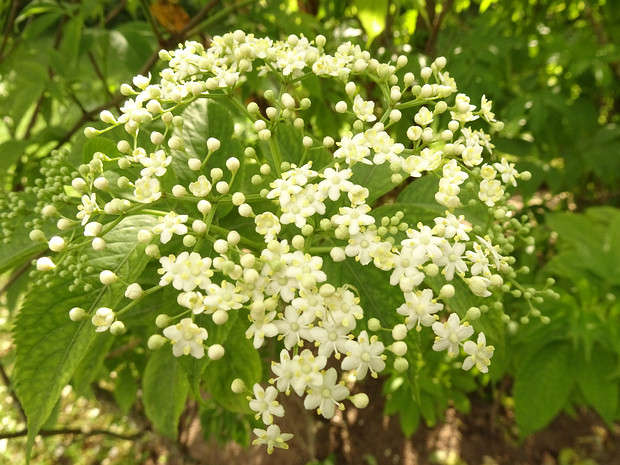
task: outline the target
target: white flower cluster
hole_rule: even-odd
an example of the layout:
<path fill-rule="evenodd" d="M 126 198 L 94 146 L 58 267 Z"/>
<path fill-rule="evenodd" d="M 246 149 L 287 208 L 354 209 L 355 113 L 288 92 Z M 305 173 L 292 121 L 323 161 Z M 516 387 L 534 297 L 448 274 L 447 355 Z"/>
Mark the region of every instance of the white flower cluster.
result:
<path fill-rule="evenodd" d="M 325 52 L 325 38 L 290 37 L 282 42 L 237 32 L 215 37 L 209 47 L 190 41 L 173 51 L 162 51 L 159 56 L 168 63 L 156 84 L 143 75 L 121 89 L 128 98 L 118 118 L 105 111 L 100 117 L 110 128 L 100 131 L 88 127 L 86 134 L 92 137 L 121 124 L 134 142 L 119 141 L 117 154 L 97 154 L 71 185 L 82 197 L 76 216 L 96 251 L 105 248 L 105 235 L 125 214 L 156 214 L 158 223 L 137 233 L 148 256 L 159 260 L 159 285 L 144 291 L 136 283 L 130 284 L 125 295 L 131 302 L 119 312 L 104 307 L 91 316 L 73 308 L 72 319 L 91 317 L 97 331 L 125 330 L 117 317 L 143 298 L 165 286 L 172 286 L 177 292 L 178 314 L 157 316 L 162 333 L 148 339 L 151 349 L 170 343 L 175 356 L 222 358 L 226 348 L 210 343 L 207 329 L 198 325 L 197 315 L 208 315 L 216 325 L 226 325 L 231 314 L 242 312 L 249 318 L 246 335 L 258 350 L 270 339 L 281 345 L 279 360 L 273 362 L 270 386 L 253 385 L 249 406 L 268 429 L 255 429 L 256 443 L 284 449 L 290 436 L 272 422 L 285 413 L 277 398 L 278 393 L 304 395 L 304 406 L 330 419 L 347 398 L 360 408 L 368 401 L 364 395 L 352 396 L 339 373 L 350 372 L 349 380 L 375 376 L 391 363 L 399 371 L 407 370 L 407 332 L 429 327 L 435 336 L 433 348 L 455 358 L 462 347 L 466 357 L 461 367 L 487 372 L 494 349 L 481 332 L 474 343 L 472 322 L 482 314 L 476 306 L 458 315 L 449 303 L 461 281 L 463 290 L 479 297 L 515 291 L 511 238 L 503 229 L 521 227 L 506 204 L 506 189 L 530 174 L 517 172 L 511 162 L 495 156 L 489 135 L 470 125 L 479 118 L 501 129 L 484 97 L 478 111 L 445 70 L 446 60 L 439 57 L 416 78 L 412 73 L 396 76 L 408 61 L 403 55 L 392 64 L 379 62 L 351 42 L 340 45 L 332 55 Z M 210 136 L 204 159 L 184 145 L 182 108 L 198 98 L 229 98 L 245 119 L 247 139 L 270 147 L 265 160 L 249 145 L 240 159 L 225 153 L 220 167 L 206 169 L 223 142 Z M 391 175 L 385 182 L 396 186 L 408 178 L 439 177 L 434 199 L 446 212 L 425 225 L 399 211 L 394 217 L 375 217 L 369 187 L 354 181 L 357 168 L 370 165 L 388 165 Z M 355 287 L 348 285 L 332 286 L 324 261 L 341 262 L 348 259 L 382 270 L 390 284 L 401 291 L 403 304 L 390 310 L 397 325 L 383 329 L 377 319 L 365 314 Z M 318 141 L 307 129 L 302 113 L 312 105 L 307 97 L 298 97 L 299 82 L 311 76 L 336 79 L 347 97 L 333 107 L 347 122 L 347 130 Z M 267 108 L 241 103 L 235 91 L 253 70 L 282 84 L 279 96 L 266 90 Z M 287 124 L 298 130 L 304 151 L 293 155 L 297 163 L 283 162 L 276 129 Z M 218 225 L 216 211 L 222 205 L 232 205 L 256 234 L 241 234 Z M 490 224 L 478 230 L 459 209 L 464 200 L 493 208 Z M 175 156 L 184 155 L 192 177 L 172 186 L 163 182 Z M 246 195 L 234 180 L 242 164 L 259 164 L 260 174 L 251 178 L 257 192 Z M 156 118 L 164 123 L 165 133 L 149 130 L 152 149 L 138 145 L 138 133 Z M 111 186 L 103 164 L 115 161 L 125 174 L 115 178 L 118 191 L 106 202 Z M 363 95 L 355 79 L 374 81 L 383 98 L 376 100 Z M 405 142 L 396 142 L 393 128 L 405 116 L 410 119 Z M 312 157 L 313 149 L 329 150 L 333 160 L 319 167 Z M 53 269 L 54 262 L 41 259 L 40 269 Z M 179 211 L 170 211 L 170 200 L 178 199 Z M 245 391 L 240 380 L 232 384 L 235 392 Z M 175 252 L 162 256 L 160 247 Z M 432 279 L 444 285 L 431 287 Z"/>

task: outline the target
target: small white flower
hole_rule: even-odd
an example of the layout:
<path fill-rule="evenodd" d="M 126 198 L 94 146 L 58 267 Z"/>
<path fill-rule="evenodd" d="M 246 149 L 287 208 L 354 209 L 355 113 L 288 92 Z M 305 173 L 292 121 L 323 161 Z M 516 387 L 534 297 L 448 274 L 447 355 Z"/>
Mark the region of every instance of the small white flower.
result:
<path fill-rule="evenodd" d="M 271 386 L 264 389 L 257 382 L 253 387 L 254 398 L 250 398 L 249 406 L 253 411 L 257 412 L 255 416 L 256 419 L 262 418 L 263 423 L 267 425 L 273 424 L 273 415 L 280 417 L 284 416 L 284 407 L 278 403 L 276 399 L 278 391 L 275 387 Z"/>
<path fill-rule="evenodd" d="M 98 332 L 103 332 L 109 329 L 115 319 L 115 314 L 112 309 L 106 307 L 102 307 L 97 310 L 95 314 L 92 318 L 92 323 L 97 327 L 95 331 Z"/>
<path fill-rule="evenodd" d="M 288 444 L 285 443 L 294 436 L 293 434 L 287 433 L 282 433 L 278 425 L 273 424 L 268 426 L 267 430 L 256 428 L 252 432 L 258 437 L 253 442 L 254 445 L 267 445 L 267 450 L 269 454 L 273 453 L 274 447 L 285 449 L 288 449 Z"/>
<path fill-rule="evenodd" d="M 377 118 L 373 113 L 375 104 L 371 101 L 365 101 L 360 95 L 356 95 L 353 105 L 353 111 L 359 120 L 367 122 L 374 122 Z"/>
<path fill-rule="evenodd" d="M 463 350 L 469 355 L 464 361 L 462 366 L 463 370 L 469 370 L 475 365 L 478 370 L 483 373 L 487 373 L 490 363 L 490 358 L 492 358 L 494 352 L 494 348 L 492 345 L 486 346 L 486 339 L 484 333 L 479 333 L 476 344 L 472 341 L 466 341 L 463 345 Z"/>
<path fill-rule="evenodd" d="M 169 326 L 163 330 L 163 335 L 171 341 L 173 350 L 173 355 L 177 357 L 184 355 L 191 355 L 198 359 L 204 357 L 205 353 L 203 342 L 208 336 L 207 330 L 196 325 L 191 318 L 185 318 L 175 325 Z"/>
<path fill-rule="evenodd" d="M 317 413 L 328 419 L 333 418 L 336 407 L 340 409 L 345 407 L 340 401 L 348 397 L 350 391 L 342 384 L 337 382 L 337 372 L 335 368 L 330 368 L 323 375 L 321 384 L 311 386 L 310 390 L 304 401 L 305 408 L 309 410 L 317 408 Z"/>
<path fill-rule="evenodd" d="M 405 323 L 408 329 L 411 329 L 415 326 L 420 331 L 421 325 L 426 326 L 431 326 L 437 319 L 436 313 L 443 308 L 443 304 L 437 303 L 433 296 L 432 290 L 428 289 L 421 290 L 423 291 L 407 292 L 404 295 L 406 302 L 397 309 L 397 313 L 406 317 Z"/>
<path fill-rule="evenodd" d="M 163 244 L 169 242 L 173 234 L 184 235 L 188 232 L 188 228 L 183 223 L 187 222 L 188 218 L 188 215 L 178 215 L 174 212 L 171 212 L 163 217 L 158 218 L 159 223 L 153 227 L 153 232 L 160 235 L 160 239 Z"/>
<path fill-rule="evenodd" d="M 468 338 L 473 334 L 474 330 L 468 323 L 460 324 L 460 319 L 456 313 L 452 313 L 446 322 L 437 322 L 433 323 L 432 328 L 436 335 L 435 341 L 432 347 L 434 351 L 441 351 L 447 349 L 449 358 L 457 355 L 459 351 L 459 344 Z"/>
<path fill-rule="evenodd" d="M 157 200 L 161 197 L 161 186 L 159 180 L 155 178 L 150 178 L 149 176 L 145 176 L 138 179 L 135 183 L 134 195 L 139 202 L 144 203 L 151 203 Z"/>
<path fill-rule="evenodd" d="M 163 267 L 157 271 L 162 275 L 159 285 L 163 286 L 171 283 L 175 289 L 187 292 L 191 291 L 198 287 L 206 290 L 211 283 L 209 278 L 214 274 L 211 269 L 212 260 L 208 257 L 202 257 L 196 252 L 189 253 L 185 251 L 176 256 L 171 254 L 167 257 L 160 257 L 160 263 Z"/>
<path fill-rule="evenodd" d="M 192 194 L 196 197 L 205 197 L 211 192 L 212 186 L 211 182 L 203 175 L 200 175 L 196 181 L 189 184 L 189 189 Z"/>
<path fill-rule="evenodd" d="M 357 379 L 364 379 L 369 369 L 372 377 L 377 377 L 377 373 L 383 371 L 386 365 L 384 352 L 385 348 L 383 343 L 379 341 L 377 336 L 373 336 L 369 338 L 366 331 L 362 331 L 356 340 L 347 341 L 347 355 L 342 362 L 341 367 L 344 370 L 353 370 Z"/>
<path fill-rule="evenodd" d="M 260 214 L 255 217 L 256 230 L 258 234 L 264 236 L 264 240 L 268 243 L 275 239 L 281 228 L 280 222 L 277 216 L 270 212 L 265 212 Z"/>
<path fill-rule="evenodd" d="M 100 210 L 96 202 L 96 194 L 92 193 L 91 195 L 83 195 L 81 200 L 82 204 L 77 206 L 79 211 L 76 215 L 77 218 L 82 220 L 81 224 L 84 225 L 87 223 L 91 215 L 95 212 L 100 211 Z"/>
<path fill-rule="evenodd" d="M 172 156 L 166 156 L 165 150 L 159 150 L 146 157 L 144 156 L 139 159 L 139 161 L 145 168 L 141 170 L 141 175 L 145 177 L 155 176 L 159 177 L 163 176 L 166 172 L 166 167 L 170 164 L 172 160 Z"/>

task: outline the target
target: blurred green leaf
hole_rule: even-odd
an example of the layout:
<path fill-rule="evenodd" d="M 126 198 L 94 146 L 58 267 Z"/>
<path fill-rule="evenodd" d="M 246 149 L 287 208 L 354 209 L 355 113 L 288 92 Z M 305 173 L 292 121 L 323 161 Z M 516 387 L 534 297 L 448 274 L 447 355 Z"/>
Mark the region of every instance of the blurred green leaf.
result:
<path fill-rule="evenodd" d="M 370 46 L 374 39 L 385 30 L 386 23 L 386 19 L 388 12 L 388 0 L 355 0 L 355 5 L 357 8 L 357 14 L 361 24 L 367 36 L 367 40 L 366 47 Z"/>

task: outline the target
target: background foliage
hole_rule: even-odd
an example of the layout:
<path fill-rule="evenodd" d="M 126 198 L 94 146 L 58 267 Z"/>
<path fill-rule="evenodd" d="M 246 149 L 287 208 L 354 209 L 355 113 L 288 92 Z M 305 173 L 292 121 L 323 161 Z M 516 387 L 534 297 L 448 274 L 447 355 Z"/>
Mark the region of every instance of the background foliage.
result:
<path fill-rule="evenodd" d="M 8 1 L 0 5 L 0 104 L 2 120 L 0 127 L 0 226 L 0 258 L 2 319 L 1 374 L 14 406 L 3 405 L 3 436 L 23 436 L 25 424 L 20 404 L 43 390 L 59 396 L 69 381 L 75 395 L 117 403 L 127 423 L 122 433 L 101 425 L 110 434 L 132 434 L 152 426 L 166 436 L 176 438 L 179 418 L 194 407 L 162 397 L 153 367 L 180 364 L 161 351 L 152 355 L 133 350 L 139 340 L 99 338 L 83 360 L 66 360 L 79 366 L 75 376 L 61 377 L 40 388 L 12 384 L 16 345 L 29 342 L 8 334 L 13 323 L 60 327 L 60 335 L 80 344 L 89 337 L 61 332 L 68 320 L 53 310 L 55 303 L 46 295 L 28 295 L 30 261 L 46 248 L 27 239 L 33 226 L 49 231 L 54 223 L 41 218 L 40 210 L 49 199 L 35 197 L 32 185 L 55 186 L 97 148 L 87 142 L 81 131 L 96 120 L 100 111 L 121 106 L 120 85 L 136 74 L 157 74 L 157 52 L 190 38 L 207 42 L 211 36 L 237 29 L 273 37 L 301 34 L 356 41 L 386 61 L 398 52 L 424 63 L 444 54 L 457 83 L 476 101 L 484 94 L 494 102 L 494 111 L 507 126 L 494 140 L 496 148 L 534 176 L 514 198 L 536 222 L 536 242 L 517 250 L 520 262 L 528 264 L 530 285 L 544 287 L 552 277 L 560 299 L 529 308 L 508 301 L 503 304 L 512 321 L 505 327 L 504 358 L 494 362 L 492 374 L 475 380 L 443 362 L 443 357 L 430 358 L 407 383 L 397 372 L 385 379 L 386 413 L 398 413 L 403 431 L 410 435 L 422 421 L 434 425 L 451 403 L 466 414 L 472 395 L 513 404 L 516 421 L 522 437 L 544 427 L 561 411 L 570 411 L 580 404 L 594 409 L 610 426 L 620 418 L 618 401 L 620 344 L 619 263 L 620 237 L 620 110 L 620 3 L 609 0 L 522 0 L 507 2 L 489 0 L 259 1 L 105 1 Z M 249 424 L 243 409 L 214 383 L 209 386 L 220 402 L 199 406 L 206 434 L 220 434 L 221 438 L 247 441 Z M 62 433 L 67 420 L 60 402 L 37 417 L 28 416 L 29 426 Z M 324 131 L 336 123 L 326 106 L 312 105 L 324 125 Z M 330 102 L 330 89 L 319 86 L 308 89 L 314 100 Z M 169 388 L 184 393 L 198 388 L 190 378 Z M 37 314 L 18 311 L 24 296 L 39 307 Z M 109 260 L 131 261 L 133 244 Z M 423 197 L 423 193 L 404 190 L 396 200 Z M 50 455 L 44 446 L 34 449 L 40 458 Z M 409 351 L 410 365 L 416 364 L 415 351 Z M 68 458 L 81 451 L 67 448 Z M 249 370 L 261 370 L 260 359 Z M 153 405 L 168 405 L 157 411 Z"/>

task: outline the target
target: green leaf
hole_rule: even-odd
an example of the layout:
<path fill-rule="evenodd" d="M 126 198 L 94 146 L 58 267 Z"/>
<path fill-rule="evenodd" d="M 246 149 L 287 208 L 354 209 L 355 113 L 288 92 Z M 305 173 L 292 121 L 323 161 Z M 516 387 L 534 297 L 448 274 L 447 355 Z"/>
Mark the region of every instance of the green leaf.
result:
<path fill-rule="evenodd" d="M 356 0 L 355 3 L 357 10 L 359 20 L 367 35 L 367 47 L 371 44 L 374 39 L 384 31 L 386 24 L 386 19 L 388 11 L 388 0 Z"/>
<path fill-rule="evenodd" d="M 182 368 L 188 380 L 194 398 L 200 401 L 202 400 L 200 384 L 203 378 L 203 374 L 208 365 L 218 362 L 205 357 L 198 359 L 191 357 L 181 357 L 179 361 Z M 216 325 L 210 316 L 204 315 L 198 315 L 195 320 L 196 324 L 206 329 L 208 333 L 208 339 L 207 341 L 209 345 L 220 344 L 225 347 L 229 346 L 226 342 L 235 321 L 239 317 L 237 312 L 231 314 L 226 325 Z M 176 298 L 170 300 L 176 304 Z"/>
<path fill-rule="evenodd" d="M 242 322 L 242 318 L 238 318 L 232 325 L 225 344 L 226 352 L 223 358 L 209 364 L 205 370 L 203 377 L 207 391 L 212 395 L 214 400 L 227 409 L 233 411 L 241 413 L 251 413 L 245 395 L 232 393 L 230 386 L 233 380 L 240 377 L 249 388 L 261 380 L 262 366 L 258 351 L 253 346 L 251 340 L 247 339 L 245 335 L 246 328 Z"/>
<path fill-rule="evenodd" d="M 93 159 L 94 153 L 101 152 L 112 158 L 118 155 L 117 143 L 111 139 L 102 136 L 87 139 L 82 149 L 82 163 L 87 163 Z"/>
<path fill-rule="evenodd" d="M 95 339 L 95 331 L 89 319 L 77 323 L 69 320 L 68 311 L 75 306 L 82 307 L 91 314 L 101 306 L 115 308 L 123 296 L 123 284 L 115 285 L 86 292 L 82 289 L 74 289 L 72 273 L 60 276 L 64 267 L 59 265 L 56 269 L 36 279 L 15 321 L 14 338 L 16 346 L 15 379 L 16 391 L 27 417 L 28 438 L 26 447 L 29 455 L 36 436 L 51 412 L 64 386 L 68 383 L 82 359 Z M 84 276 L 84 280 L 98 282 L 98 274 L 104 267 L 113 270 L 126 281 L 133 283 L 149 260 L 136 240 L 137 230 L 152 220 L 141 216 L 126 219 L 114 230 L 106 236 L 108 247 L 100 253 L 89 248 L 84 251 L 85 261 L 95 268 L 94 274 Z"/>
<path fill-rule="evenodd" d="M 515 418 L 522 438 L 545 427 L 566 406 L 574 381 L 574 374 L 571 370 L 571 347 L 564 341 L 546 344 L 530 354 L 516 374 L 513 394 L 515 402 Z"/>
<path fill-rule="evenodd" d="M 90 348 L 85 354 L 77 368 L 73 377 L 72 384 L 77 395 L 85 395 L 91 382 L 95 379 L 100 372 L 106 356 L 115 338 L 109 332 L 102 334 L 97 334 Z"/>
<path fill-rule="evenodd" d="M 400 322 L 395 309 L 405 301 L 398 286 L 391 286 L 389 282 L 390 273 L 377 269 L 372 263 L 365 266 L 351 259 L 339 263 L 335 263 L 327 257 L 323 263 L 323 269 L 327 274 L 329 282 L 335 286 L 342 286 L 348 284 L 354 287 L 360 298 L 360 303 L 367 318 L 375 317 L 381 321 L 383 327 L 391 327 Z"/>
<path fill-rule="evenodd" d="M 146 415 L 158 431 L 173 440 L 177 438 L 179 419 L 185 404 L 189 390 L 189 385 L 177 359 L 172 353 L 170 347 L 166 347 L 153 352 L 147 363 L 142 384 L 143 390 L 143 402 Z"/>
<path fill-rule="evenodd" d="M 63 36 L 58 50 L 64 59 L 60 67 L 55 66 L 54 68 L 56 72 L 70 79 L 76 79 L 75 75 L 72 75 L 76 68 L 80 46 L 83 24 L 83 19 L 81 13 L 68 20 L 62 27 Z"/>
<path fill-rule="evenodd" d="M 231 142 L 233 138 L 234 126 L 231 113 L 228 108 L 221 103 L 210 99 L 200 99 L 190 103 L 183 113 L 184 120 L 183 133 L 183 139 L 186 150 L 190 156 L 204 160 L 207 153 L 207 138 L 216 137 L 221 142 L 220 149 L 213 156 L 213 160 L 218 160 L 215 165 L 219 166 L 229 157 L 235 155 L 231 150 Z"/>
<path fill-rule="evenodd" d="M 351 182 L 366 187 L 369 191 L 369 196 L 366 202 L 371 203 L 383 196 L 397 187 L 396 185 L 392 183 L 390 177 L 392 173 L 388 163 L 380 165 L 369 165 L 361 163 L 357 163 L 354 167 Z"/>
<path fill-rule="evenodd" d="M 137 397 L 138 387 L 135 377 L 129 364 L 127 364 L 117 372 L 116 387 L 115 385 L 114 396 L 116 402 L 120 408 L 125 414 L 129 412 Z"/>
<path fill-rule="evenodd" d="M 587 401 L 605 421 L 610 427 L 612 426 L 618 406 L 619 383 L 617 379 L 611 379 L 611 375 L 618 365 L 616 356 L 598 345 L 590 360 L 584 360 L 579 364 L 580 370 L 577 379 L 578 384 Z"/>

